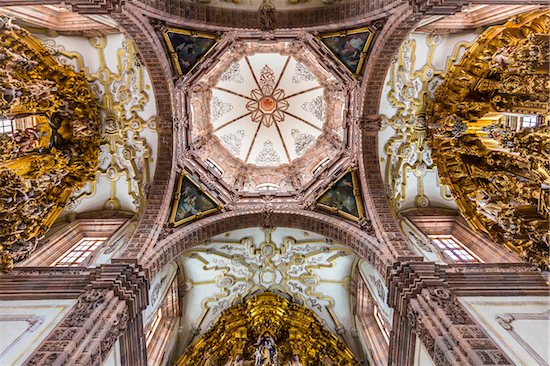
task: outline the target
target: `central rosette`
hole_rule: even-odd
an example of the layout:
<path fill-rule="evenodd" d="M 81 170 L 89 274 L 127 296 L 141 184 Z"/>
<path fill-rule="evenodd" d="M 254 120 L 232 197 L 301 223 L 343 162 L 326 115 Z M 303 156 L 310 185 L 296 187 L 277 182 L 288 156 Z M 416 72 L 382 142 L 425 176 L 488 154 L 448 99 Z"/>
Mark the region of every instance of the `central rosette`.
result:
<path fill-rule="evenodd" d="M 251 112 L 251 120 L 256 123 L 260 123 L 267 127 L 271 126 L 275 123 L 281 123 L 285 118 L 285 112 L 290 105 L 286 99 L 284 90 L 276 87 L 278 87 L 273 70 L 266 64 L 262 69 L 257 82 L 259 87 L 252 90 L 250 95 L 250 99 L 246 106 L 247 110 Z"/>

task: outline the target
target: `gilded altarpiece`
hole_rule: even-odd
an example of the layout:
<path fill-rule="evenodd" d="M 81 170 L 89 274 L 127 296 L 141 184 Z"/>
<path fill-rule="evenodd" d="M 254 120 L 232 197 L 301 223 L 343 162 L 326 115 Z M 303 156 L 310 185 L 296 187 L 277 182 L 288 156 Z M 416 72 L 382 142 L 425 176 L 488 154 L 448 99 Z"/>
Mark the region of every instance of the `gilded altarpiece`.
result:
<path fill-rule="evenodd" d="M 443 84 L 437 89 L 435 100 L 428 105 L 429 135 L 433 148 L 433 153 L 442 181 L 450 186 L 453 195 L 462 214 L 472 227 L 489 235 L 492 239 L 514 251 L 527 260 L 548 269 L 549 221 L 548 188 L 550 184 L 550 171 L 548 167 L 550 130 L 548 124 L 550 82 L 548 73 L 550 52 L 550 14 L 546 11 L 538 11 L 515 17 L 505 24 L 487 29 L 456 65 L 451 68 Z M 509 124 L 512 119 L 516 121 L 514 125 Z"/>
<path fill-rule="evenodd" d="M 251 298 L 224 311 L 211 329 L 190 346 L 178 362 L 177 366 L 200 364 L 213 366 L 222 365 L 279 366 L 284 365 L 306 366 L 321 365 L 359 365 L 350 350 L 329 331 L 310 310 L 273 293 L 267 292 Z"/>
<path fill-rule="evenodd" d="M 98 160 L 101 128 L 98 109 L 92 92 L 84 76 L 58 63 L 37 40 L 25 30 L 3 18 L 0 36 L 0 109 L 4 126 L 9 125 L 0 135 L 0 221 L 0 268 L 4 273 L 13 269 L 13 263 L 25 259 L 36 247 L 38 239 L 42 237 L 63 209 L 73 190 L 81 188 L 86 181 L 93 180 Z"/>

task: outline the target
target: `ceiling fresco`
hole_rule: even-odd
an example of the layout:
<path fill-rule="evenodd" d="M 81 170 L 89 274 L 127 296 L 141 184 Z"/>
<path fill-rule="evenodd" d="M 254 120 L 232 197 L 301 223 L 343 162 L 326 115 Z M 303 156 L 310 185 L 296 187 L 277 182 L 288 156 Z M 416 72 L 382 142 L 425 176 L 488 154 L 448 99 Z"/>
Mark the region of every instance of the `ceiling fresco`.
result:
<path fill-rule="evenodd" d="M 319 36 L 320 41 L 332 52 L 336 59 L 340 62 L 354 75 L 360 75 L 363 69 L 363 66 L 366 60 L 368 50 L 372 41 L 374 33 L 368 28 L 360 28 L 352 30 L 340 31 L 331 33 L 323 34 Z"/>
<path fill-rule="evenodd" d="M 357 257 L 348 247 L 334 243 L 324 237 L 314 233 L 294 229 L 284 228 L 265 229 L 253 228 L 233 231 L 214 237 L 206 243 L 194 247 L 183 254 L 178 261 L 184 274 L 186 290 L 182 314 L 184 327 L 196 335 L 201 334 L 210 327 L 222 311 L 241 299 L 257 292 L 268 291 L 285 294 L 312 310 L 330 330 L 347 342 L 351 339 L 350 330 L 354 327 L 348 286 Z"/>
<path fill-rule="evenodd" d="M 217 36 L 205 33 L 181 29 L 170 28 L 164 31 L 163 36 L 172 59 L 173 65 L 179 75 L 187 75 L 208 53 L 217 42 Z"/>
<path fill-rule="evenodd" d="M 180 174 L 177 184 L 170 218 L 170 223 L 175 226 L 218 212 L 222 207 L 201 185 L 195 182 L 192 178 L 185 174 Z"/>
<path fill-rule="evenodd" d="M 364 207 L 361 196 L 360 185 L 356 171 L 352 169 L 348 169 L 345 173 L 327 187 L 319 196 L 316 202 L 316 206 L 320 208 L 337 214 L 345 218 L 360 222 L 365 216 Z"/>

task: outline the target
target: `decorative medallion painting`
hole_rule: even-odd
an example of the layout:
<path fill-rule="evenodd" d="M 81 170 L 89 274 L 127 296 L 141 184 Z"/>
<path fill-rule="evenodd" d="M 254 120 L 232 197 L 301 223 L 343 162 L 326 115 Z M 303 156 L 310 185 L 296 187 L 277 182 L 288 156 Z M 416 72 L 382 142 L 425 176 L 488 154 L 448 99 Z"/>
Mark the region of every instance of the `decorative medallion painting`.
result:
<path fill-rule="evenodd" d="M 198 184 L 186 174 L 181 174 L 179 177 L 177 187 L 175 191 L 174 201 L 170 218 L 170 225 L 177 226 L 219 211 L 222 207 L 205 189 Z"/>
<path fill-rule="evenodd" d="M 358 222 L 365 217 L 361 196 L 361 193 L 356 171 L 352 169 L 349 169 L 332 183 L 316 198 L 316 206 L 320 208 L 337 214 L 345 218 Z"/>
<path fill-rule="evenodd" d="M 319 40 L 330 50 L 334 57 L 348 69 L 353 75 L 358 76 L 360 75 L 366 59 L 367 53 L 373 37 L 373 32 L 367 27 L 350 30 L 334 32 L 320 35 Z"/>
<path fill-rule="evenodd" d="M 187 75 L 208 53 L 218 41 L 218 37 L 215 35 L 181 29 L 169 28 L 163 32 L 163 35 L 172 58 L 173 63 L 179 75 Z"/>

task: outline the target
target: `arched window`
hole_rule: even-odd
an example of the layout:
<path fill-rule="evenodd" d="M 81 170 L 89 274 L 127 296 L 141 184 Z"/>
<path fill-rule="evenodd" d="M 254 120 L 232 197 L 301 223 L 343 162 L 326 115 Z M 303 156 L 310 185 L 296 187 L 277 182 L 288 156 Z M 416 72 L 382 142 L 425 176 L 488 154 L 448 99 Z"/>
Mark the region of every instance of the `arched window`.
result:
<path fill-rule="evenodd" d="M 206 165 L 210 168 L 216 173 L 221 176 L 223 176 L 223 171 L 217 163 L 216 163 L 211 159 L 207 159 L 205 162 Z"/>
<path fill-rule="evenodd" d="M 273 183 L 262 183 L 264 184 L 259 184 L 256 189 L 257 189 L 257 192 L 270 193 L 275 193 L 279 191 L 279 186 Z"/>
<path fill-rule="evenodd" d="M 104 242 L 108 238 L 94 238 L 84 237 L 77 242 L 73 247 L 60 257 L 58 261 L 53 265 L 60 267 L 69 267 L 82 266 L 87 258 L 97 250 Z"/>
<path fill-rule="evenodd" d="M 453 236 L 451 235 L 445 235 L 441 236 L 433 235 L 435 236 L 430 236 L 430 238 L 437 248 L 448 258 L 454 262 L 459 263 L 467 263 L 482 262 L 473 252 L 468 249 Z"/>

